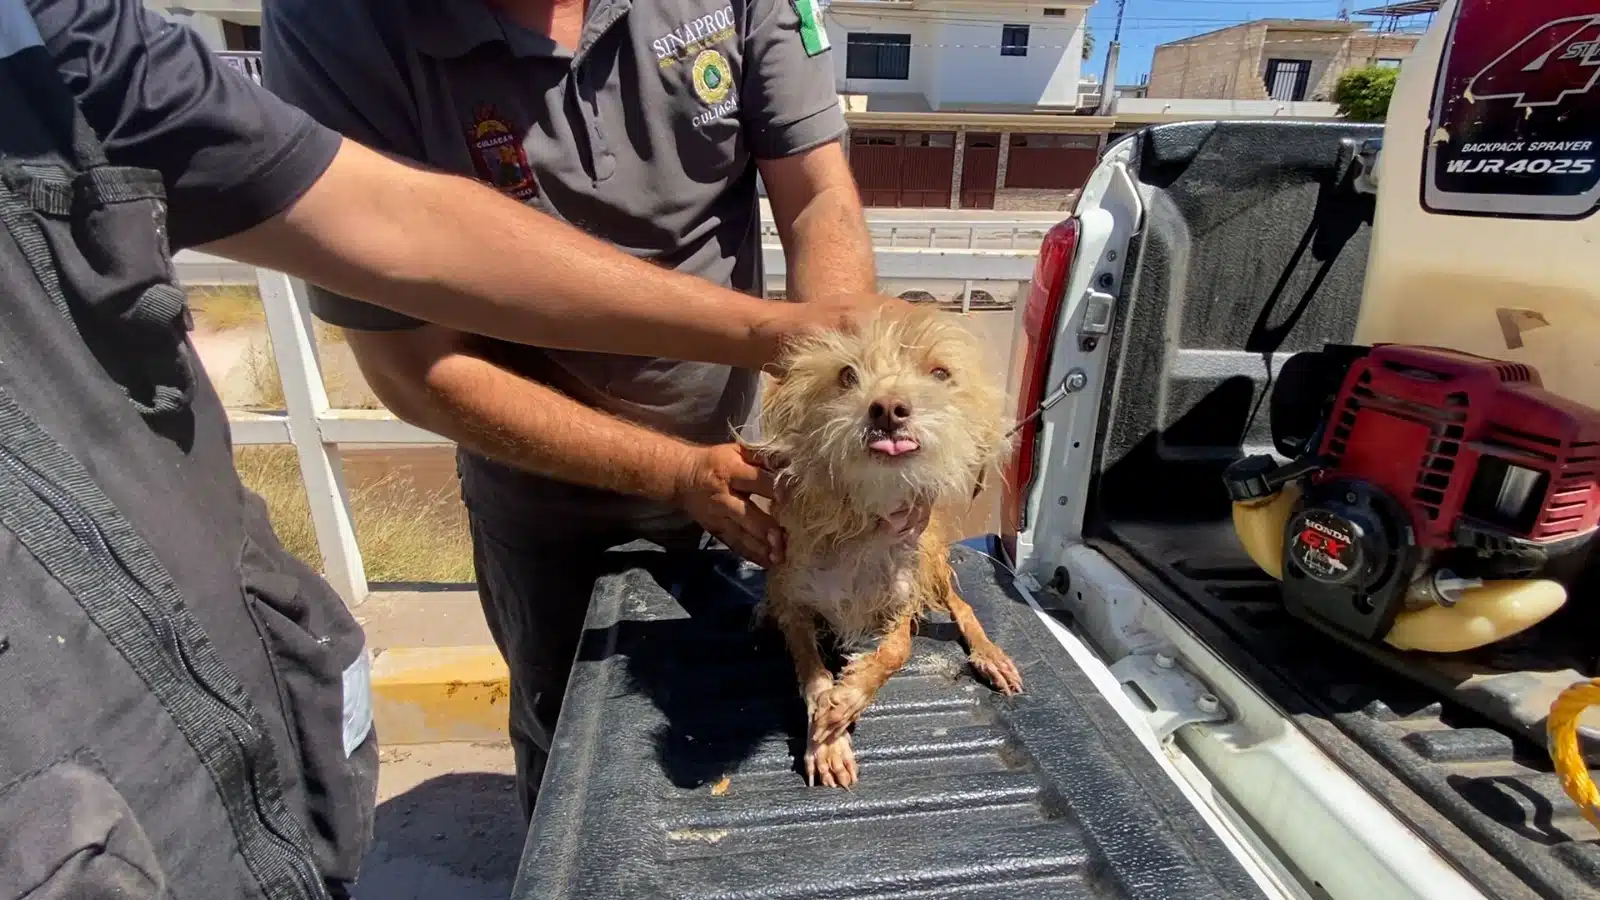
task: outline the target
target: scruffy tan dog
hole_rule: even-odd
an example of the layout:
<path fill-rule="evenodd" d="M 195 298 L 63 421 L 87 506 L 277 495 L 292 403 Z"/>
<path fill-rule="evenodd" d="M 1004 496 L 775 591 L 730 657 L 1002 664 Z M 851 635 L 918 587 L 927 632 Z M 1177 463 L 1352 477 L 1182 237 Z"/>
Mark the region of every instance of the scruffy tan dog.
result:
<path fill-rule="evenodd" d="M 808 784 L 848 787 L 859 779 L 848 732 L 888 679 L 910 656 L 914 623 L 924 611 L 943 609 L 954 618 L 975 670 L 1006 695 L 1022 690 L 1017 666 L 985 634 L 970 606 L 955 594 L 947 553 L 953 511 L 971 503 L 983 472 L 998 462 L 1007 442 L 1003 392 L 986 373 L 978 341 L 958 323 L 927 309 L 877 320 L 853 334 L 828 331 L 793 345 L 764 396 L 761 414 L 762 439 L 749 447 L 780 465 L 774 514 L 788 535 L 784 562 L 769 572 L 764 613 L 780 628 L 793 658 L 809 717 L 810 735 L 804 762 Z M 826 667 L 818 646 L 818 618 L 824 620 L 849 659 L 837 680 Z"/>

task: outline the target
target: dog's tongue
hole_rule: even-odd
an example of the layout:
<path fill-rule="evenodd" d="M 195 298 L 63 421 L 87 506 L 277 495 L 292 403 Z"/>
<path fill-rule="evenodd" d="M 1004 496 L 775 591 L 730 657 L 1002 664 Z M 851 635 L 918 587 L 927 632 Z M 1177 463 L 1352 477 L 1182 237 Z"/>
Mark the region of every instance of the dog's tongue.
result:
<path fill-rule="evenodd" d="M 891 456 L 896 456 L 912 452 L 920 448 L 918 442 L 909 438 L 897 438 L 883 437 L 872 441 L 869 445 L 870 449 Z"/>

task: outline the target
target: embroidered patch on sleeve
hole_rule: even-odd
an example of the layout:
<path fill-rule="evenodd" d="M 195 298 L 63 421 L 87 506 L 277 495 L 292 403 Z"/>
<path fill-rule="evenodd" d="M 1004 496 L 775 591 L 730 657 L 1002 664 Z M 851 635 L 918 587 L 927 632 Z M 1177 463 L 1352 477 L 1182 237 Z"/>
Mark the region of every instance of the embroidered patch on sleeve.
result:
<path fill-rule="evenodd" d="M 791 0 L 799 17 L 799 29 L 805 53 L 809 57 L 814 57 L 830 49 L 830 42 L 823 21 L 823 8 L 819 0 Z"/>

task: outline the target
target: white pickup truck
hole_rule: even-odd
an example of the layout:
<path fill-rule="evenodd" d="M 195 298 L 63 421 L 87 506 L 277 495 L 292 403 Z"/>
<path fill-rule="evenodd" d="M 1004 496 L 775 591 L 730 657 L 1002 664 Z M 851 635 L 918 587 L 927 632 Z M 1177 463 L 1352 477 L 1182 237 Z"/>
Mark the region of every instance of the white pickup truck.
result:
<path fill-rule="evenodd" d="M 808 789 L 794 771 L 804 723 L 781 640 L 749 626 L 760 573 L 716 553 L 681 556 L 647 548 L 615 553 L 614 573 L 598 584 L 514 895 L 521 900 L 1061 898 L 1336 898 L 1340 900 L 1526 900 L 1600 896 L 1598 836 L 1557 782 L 1540 730 L 1554 692 L 1596 672 L 1595 609 L 1583 553 L 1568 554 L 1558 613 L 1471 654 L 1411 654 L 1291 615 L 1284 586 L 1261 569 L 1236 536 L 1225 472 L 1243 456 L 1273 452 L 1272 390 L 1293 354 L 1358 340 L 1442 344 L 1540 366 L 1549 386 L 1592 404 L 1600 390 L 1592 354 L 1600 306 L 1593 283 L 1594 142 L 1600 119 L 1588 100 L 1600 3 L 1449 2 L 1404 71 L 1388 126 L 1278 121 L 1194 122 L 1148 128 L 1113 145 L 1092 175 L 1075 213 L 1046 237 L 1025 314 L 1019 359 L 1023 426 L 999 536 L 953 548 L 960 592 L 1024 670 L 1026 693 L 1002 699 L 974 683 L 946 626 L 924 628 L 911 663 L 885 687 L 854 738 L 864 779 L 854 792 Z M 1555 105 L 1453 119 L 1474 81 L 1517 52 L 1515 73 L 1480 85 L 1515 83 Z M 1562 173 L 1514 159 L 1519 142 L 1539 159 L 1571 157 Z M 1571 52 L 1579 63 L 1552 68 L 1555 90 L 1528 75 Z M 1516 174 L 1562 174 L 1531 193 Z M 1512 263 L 1470 246 L 1521 246 Z M 1467 177 L 1495 158 L 1488 182 Z"/>

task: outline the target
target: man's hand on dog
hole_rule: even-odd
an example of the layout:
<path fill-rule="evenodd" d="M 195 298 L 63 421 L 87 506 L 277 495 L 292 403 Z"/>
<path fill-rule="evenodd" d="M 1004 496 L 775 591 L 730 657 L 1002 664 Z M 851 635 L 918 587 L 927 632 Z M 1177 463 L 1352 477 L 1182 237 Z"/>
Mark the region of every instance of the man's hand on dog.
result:
<path fill-rule="evenodd" d="M 916 543 L 931 521 L 932 505 L 921 501 L 901 508 L 886 516 L 877 516 L 877 530 L 880 534 L 911 544 Z M 776 477 L 786 464 L 786 460 L 771 454 L 757 456 L 746 450 L 743 458 L 762 470 L 766 485 L 773 490 L 757 492 L 762 496 L 779 503 L 783 502 L 784 481 Z M 782 535 L 780 526 L 780 540 Z"/>
<path fill-rule="evenodd" d="M 781 302 L 772 304 L 774 316 L 764 326 L 757 338 L 765 347 L 772 363 L 776 363 L 789 342 L 805 334 L 821 330 L 833 329 L 854 332 L 865 322 L 878 315 L 903 316 L 915 307 L 910 302 L 889 296 L 873 294 L 863 295 L 843 294 L 809 298 L 804 302 Z"/>
<path fill-rule="evenodd" d="M 750 461 L 736 443 L 693 448 L 678 478 L 677 503 L 709 532 L 745 558 L 764 567 L 770 567 L 782 561 L 784 549 L 783 531 L 774 519 L 753 501 L 756 496 L 773 499 L 775 494 L 771 473 Z"/>

